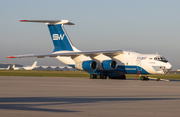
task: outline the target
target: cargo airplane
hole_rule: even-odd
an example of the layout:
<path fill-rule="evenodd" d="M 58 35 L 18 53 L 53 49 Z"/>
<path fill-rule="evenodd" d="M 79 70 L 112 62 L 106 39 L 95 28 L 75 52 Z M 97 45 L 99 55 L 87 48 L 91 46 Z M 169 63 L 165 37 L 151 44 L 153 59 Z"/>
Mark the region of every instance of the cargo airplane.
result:
<path fill-rule="evenodd" d="M 32 70 L 36 68 L 37 62 L 38 61 L 35 61 L 32 66 L 27 66 L 19 67 L 15 67 L 15 65 L 12 66 L 12 69 L 15 70 Z"/>
<path fill-rule="evenodd" d="M 20 22 L 31 22 L 44 23 L 48 26 L 51 38 L 54 45 L 54 50 L 52 53 L 44 54 L 35 54 L 21 55 L 9 56 L 6 58 L 16 58 L 35 57 L 39 58 L 48 57 L 54 57 L 65 64 L 73 67 L 80 70 L 83 70 L 89 73 L 91 79 L 102 78 L 100 79 L 105 79 L 108 77 L 112 79 L 126 79 L 125 73 L 126 74 L 146 74 L 144 75 L 153 74 L 164 74 L 168 73 L 172 66 L 171 65 L 163 56 L 156 54 L 143 54 L 135 51 L 115 50 L 107 50 L 85 51 L 81 51 L 79 50 L 73 45 L 64 28 L 64 25 L 73 25 L 75 24 L 67 20 L 20 20 Z"/>

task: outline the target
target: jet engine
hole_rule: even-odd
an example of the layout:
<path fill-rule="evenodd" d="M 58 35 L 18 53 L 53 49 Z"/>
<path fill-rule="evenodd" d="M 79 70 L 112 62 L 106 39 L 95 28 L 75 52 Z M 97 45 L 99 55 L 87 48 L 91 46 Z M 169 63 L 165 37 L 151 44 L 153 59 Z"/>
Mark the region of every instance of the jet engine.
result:
<path fill-rule="evenodd" d="M 80 70 L 86 70 L 84 71 L 89 70 L 95 70 L 96 69 L 98 65 L 96 61 L 92 60 L 88 60 L 90 61 L 82 61 L 75 64 L 75 68 L 79 69 Z"/>
<path fill-rule="evenodd" d="M 106 60 L 102 61 L 102 68 L 105 70 L 113 70 L 117 68 L 117 62 L 113 60 Z"/>

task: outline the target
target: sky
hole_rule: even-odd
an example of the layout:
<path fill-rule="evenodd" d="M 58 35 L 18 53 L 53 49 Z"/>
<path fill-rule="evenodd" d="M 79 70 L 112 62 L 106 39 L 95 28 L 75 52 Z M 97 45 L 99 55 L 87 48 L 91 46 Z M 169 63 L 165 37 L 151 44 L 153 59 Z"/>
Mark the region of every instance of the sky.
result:
<path fill-rule="evenodd" d="M 37 60 L 39 65 L 45 66 L 58 65 L 64 65 L 54 58 L 23 58 L 9 59 L 5 57 L 12 55 L 33 54 L 38 54 L 51 53 L 54 48 L 47 26 L 42 23 L 29 23 L 19 22 L 19 20 L 60 20 L 65 19 L 76 24 L 72 26 L 65 26 L 66 31 L 75 47 L 83 51 L 90 50 L 106 50 L 110 49 L 131 50 L 147 54 L 153 54 L 157 53 L 164 56 L 173 66 L 172 70 L 180 69 L 180 55 L 178 51 L 180 50 L 180 1 L 178 0 L 73 0 L 75 1 L 69 0 L 0 0 L 0 54 L 0 63 L 16 63 L 24 65 L 30 65 Z"/>

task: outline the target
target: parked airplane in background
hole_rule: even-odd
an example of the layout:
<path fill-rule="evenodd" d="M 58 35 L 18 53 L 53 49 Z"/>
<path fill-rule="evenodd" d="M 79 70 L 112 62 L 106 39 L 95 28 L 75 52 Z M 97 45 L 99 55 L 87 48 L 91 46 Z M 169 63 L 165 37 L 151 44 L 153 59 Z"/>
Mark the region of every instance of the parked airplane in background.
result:
<path fill-rule="evenodd" d="M 42 58 L 47 56 L 56 58 L 62 62 L 77 69 L 86 71 L 90 74 L 90 78 L 101 78 L 103 79 L 109 77 L 109 78 L 124 79 L 126 78 L 125 74 L 164 74 L 168 73 L 172 66 L 171 65 L 163 56 L 155 54 L 142 54 L 134 51 L 116 50 L 91 51 L 81 51 L 74 47 L 67 34 L 63 26 L 66 25 L 75 25 L 67 20 L 21 20 L 21 22 L 31 22 L 46 23 L 49 29 L 52 40 L 54 45 L 54 49 L 53 53 L 45 54 L 37 54 L 25 55 L 9 56 L 6 58 L 14 58 L 35 57 Z"/>
<path fill-rule="evenodd" d="M 0 68 L 0 70 L 10 70 L 10 65 L 6 68 Z"/>
<path fill-rule="evenodd" d="M 12 66 L 13 70 L 32 70 L 36 68 L 37 62 L 38 61 L 35 61 L 32 66 L 28 66 L 20 67 L 15 67 L 15 65 L 13 65 L 13 68 Z"/>

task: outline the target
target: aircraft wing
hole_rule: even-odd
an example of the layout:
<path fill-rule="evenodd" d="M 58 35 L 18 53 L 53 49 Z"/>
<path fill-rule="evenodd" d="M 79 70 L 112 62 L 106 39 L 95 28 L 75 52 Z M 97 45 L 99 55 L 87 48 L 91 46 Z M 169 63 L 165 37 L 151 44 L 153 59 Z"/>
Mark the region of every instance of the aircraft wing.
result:
<path fill-rule="evenodd" d="M 22 58 L 35 57 L 39 58 L 50 57 L 65 56 L 67 57 L 70 56 L 68 57 L 82 55 L 93 57 L 91 56 L 96 56 L 101 54 L 111 57 L 116 56 L 123 53 L 123 51 L 121 50 L 105 50 L 101 51 L 88 51 L 74 52 L 75 51 L 65 52 L 54 53 L 40 54 L 31 54 L 21 55 L 9 56 L 5 58 Z"/>

